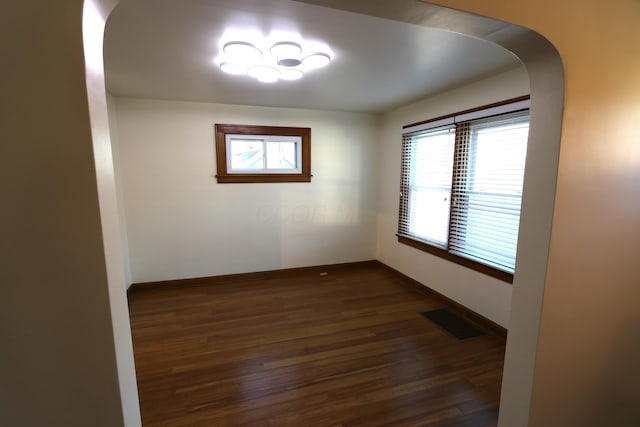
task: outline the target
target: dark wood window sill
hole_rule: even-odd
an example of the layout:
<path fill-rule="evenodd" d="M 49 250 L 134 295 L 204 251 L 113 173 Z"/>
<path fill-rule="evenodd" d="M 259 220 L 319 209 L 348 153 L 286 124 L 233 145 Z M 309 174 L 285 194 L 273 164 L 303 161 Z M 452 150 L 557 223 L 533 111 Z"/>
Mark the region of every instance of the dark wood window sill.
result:
<path fill-rule="evenodd" d="M 472 260 L 456 255 L 437 247 L 433 246 L 421 241 L 397 234 L 398 242 L 399 242 L 447 260 L 481 273 L 485 274 L 511 284 L 513 284 L 513 274 L 508 273 Z"/>
<path fill-rule="evenodd" d="M 216 175 L 218 183 L 262 183 L 285 182 L 311 182 L 312 175 L 286 174 L 258 174 L 254 175 L 248 174 L 232 174 L 220 175 Z"/>

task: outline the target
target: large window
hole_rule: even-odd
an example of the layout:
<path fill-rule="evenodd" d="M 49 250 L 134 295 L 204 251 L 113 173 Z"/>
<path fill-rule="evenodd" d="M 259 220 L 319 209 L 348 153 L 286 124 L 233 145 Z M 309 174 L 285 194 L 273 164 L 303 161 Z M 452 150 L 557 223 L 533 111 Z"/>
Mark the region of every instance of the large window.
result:
<path fill-rule="evenodd" d="M 400 212 L 398 236 L 400 242 L 405 243 L 506 281 L 512 282 L 514 273 L 529 122 L 528 99 L 520 98 L 405 127 L 403 134 Z"/>
<path fill-rule="evenodd" d="M 307 182 L 311 181 L 310 166 L 310 128 L 274 127 L 239 125 L 230 125 L 216 124 L 217 181 L 221 183 L 275 182 Z"/>

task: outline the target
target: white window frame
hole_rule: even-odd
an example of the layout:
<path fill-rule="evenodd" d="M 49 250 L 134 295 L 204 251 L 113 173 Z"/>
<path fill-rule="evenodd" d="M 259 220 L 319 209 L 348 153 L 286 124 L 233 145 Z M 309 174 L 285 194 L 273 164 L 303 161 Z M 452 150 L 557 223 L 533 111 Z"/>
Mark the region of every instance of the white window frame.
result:
<path fill-rule="evenodd" d="M 257 135 L 235 134 L 226 134 L 225 136 L 227 163 L 227 173 L 232 174 L 300 174 L 302 171 L 302 137 L 298 136 Z M 266 144 L 269 142 L 292 142 L 295 144 L 296 156 L 296 167 L 287 169 L 263 168 L 233 168 L 233 164 L 232 160 L 233 152 L 232 147 L 234 139 L 241 140 L 254 140 L 262 142 L 264 149 L 263 153 L 266 161 L 267 155 Z"/>

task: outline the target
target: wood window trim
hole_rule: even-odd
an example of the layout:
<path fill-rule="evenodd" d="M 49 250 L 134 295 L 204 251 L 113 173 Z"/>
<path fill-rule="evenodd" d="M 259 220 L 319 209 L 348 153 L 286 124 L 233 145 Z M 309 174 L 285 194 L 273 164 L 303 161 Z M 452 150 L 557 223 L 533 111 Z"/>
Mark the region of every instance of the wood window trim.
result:
<path fill-rule="evenodd" d="M 398 242 L 412 247 L 436 256 L 473 270 L 495 278 L 513 285 L 514 275 L 464 257 L 458 256 L 452 253 L 427 243 L 397 234 Z"/>
<path fill-rule="evenodd" d="M 225 124 L 215 124 L 215 131 L 216 160 L 217 170 L 216 178 L 218 183 L 266 183 L 289 182 L 310 182 L 312 177 L 311 172 L 311 129 L 299 127 L 263 126 L 247 125 Z M 301 173 L 288 174 L 252 173 L 229 173 L 227 167 L 227 161 L 226 138 L 226 134 L 257 135 L 296 136 L 301 138 Z"/>
<path fill-rule="evenodd" d="M 530 100 L 530 95 L 526 95 L 517 97 L 473 108 L 453 113 L 440 116 L 430 119 L 409 124 L 401 126 L 405 129 L 446 119 L 453 117 L 475 112 L 489 109 L 494 107 L 498 107 L 522 101 Z"/>

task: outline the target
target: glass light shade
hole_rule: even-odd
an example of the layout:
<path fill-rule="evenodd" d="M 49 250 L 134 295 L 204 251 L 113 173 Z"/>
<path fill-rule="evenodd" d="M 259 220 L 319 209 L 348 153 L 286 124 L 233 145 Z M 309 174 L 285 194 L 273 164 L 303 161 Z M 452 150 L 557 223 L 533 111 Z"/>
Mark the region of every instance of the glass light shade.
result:
<path fill-rule="evenodd" d="M 280 75 L 280 71 L 273 67 L 262 65 L 251 66 L 247 71 L 248 75 L 255 78 L 260 81 L 266 83 L 270 83 L 275 82 L 279 79 Z"/>
<path fill-rule="evenodd" d="M 244 60 L 248 61 L 256 59 L 261 58 L 263 55 L 262 51 L 252 44 L 248 42 L 238 41 L 233 41 L 224 44 L 223 49 L 224 52 L 231 57 L 238 60 Z"/>
<path fill-rule="evenodd" d="M 226 73 L 236 75 L 243 75 L 247 73 L 247 69 L 244 65 L 237 63 L 228 62 L 224 62 L 220 64 L 220 66 L 221 70 Z"/>
<path fill-rule="evenodd" d="M 303 77 L 305 75 L 304 74 L 301 70 L 290 68 L 286 69 L 281 70 L 280 75 L 280 79 L 285 80 L 297 80 Z"/>
<path fill-rule="evenodd" d="M 294 42 L 285 41 L 275 43 L 271 48 L 270 52 L 280 58 L 290 58 L 294 57 L 302 52 L 302 49 L 300 45 Z"/>
<path fill-rule="evenodd" d="M 307 56 L 302 59 L 302 64 L 309 68 L 320 68 L 325 66 L 329 64 L 331 60 L 330 56 L 327 54 L 319 52 Z"/>

